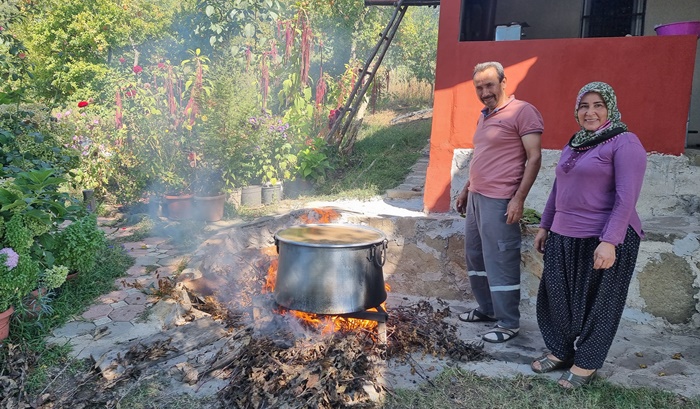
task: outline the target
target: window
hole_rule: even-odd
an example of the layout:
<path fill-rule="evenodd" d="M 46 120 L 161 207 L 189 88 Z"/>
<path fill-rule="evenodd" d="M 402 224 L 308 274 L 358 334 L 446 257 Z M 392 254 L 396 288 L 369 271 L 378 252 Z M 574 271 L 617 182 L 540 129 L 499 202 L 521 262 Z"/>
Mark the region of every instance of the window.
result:
<path fill-rule="evenodd" d="M 636 36 L 643 35 L 644 17 L 646 0 L 584 0 L 584 5 L 582 19 L 581 37 L 618 37 L 625 36 L 629 34 Z"/>
<path fill-rule="evenodd" d="M 489 41 L 494 40 L 495 32 L 496 0 L 462 0 L 461 4 L 460 27 L 460 41 Z"/>

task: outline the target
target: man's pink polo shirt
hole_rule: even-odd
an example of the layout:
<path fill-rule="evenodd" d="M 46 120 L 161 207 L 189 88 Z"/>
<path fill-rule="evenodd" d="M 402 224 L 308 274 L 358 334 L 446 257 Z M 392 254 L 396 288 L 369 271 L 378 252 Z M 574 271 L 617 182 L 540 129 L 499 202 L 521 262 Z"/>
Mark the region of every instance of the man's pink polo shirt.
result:
<path fill-rule="evenodd" d="M 469 191 L 478 193 L 489 198 L 502 199 L 511 199 L 521 183 L 527 157 L 520 137 L 533 133 L 542 133 L 544 129 L 543 118 L 537 109 L 532 105 L 524 101 L 518 100 L 512 95 L 506 103 L 485 117 L 486 108 L 479 119 L 473 139 L 474 151 L 470 165 L 469 180 Z"/>

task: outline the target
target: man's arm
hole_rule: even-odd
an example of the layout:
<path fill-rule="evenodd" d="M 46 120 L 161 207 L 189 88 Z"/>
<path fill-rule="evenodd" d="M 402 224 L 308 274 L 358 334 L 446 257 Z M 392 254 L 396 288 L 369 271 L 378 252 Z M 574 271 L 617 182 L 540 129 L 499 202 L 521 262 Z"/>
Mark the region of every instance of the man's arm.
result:
<path fill-rule="evenodd" d="M 506 222 L 509 224 L 517 223 L 522 216 L 524 207 L 524 202 L 537 176 L 541 166 L 541 133 L 533 133 L 522 136 L 521 140 L 524 148 L 526 152 L 527 160 L 521 182 L 514 196 L 510 201 L 508 205 L 506 214 L 507 218 Z"/>

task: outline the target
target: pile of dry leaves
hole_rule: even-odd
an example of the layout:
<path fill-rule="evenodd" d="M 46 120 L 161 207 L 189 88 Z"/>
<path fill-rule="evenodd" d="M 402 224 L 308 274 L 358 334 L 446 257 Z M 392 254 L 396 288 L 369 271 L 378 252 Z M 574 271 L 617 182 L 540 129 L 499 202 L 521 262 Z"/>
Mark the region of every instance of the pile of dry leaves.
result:
<path fill-rule="evenodd" d="M 377 344 L 376 332 L 361 329 L 350 332 L 338 332 L 324 336 L 320 334 L 304 337 L 299 337 L 289 332 L 276 332 L 274 336 L 262 336 L 251 329 L 236 333 L 237 341 L 226 359 L 230 384 L 218 394 L 226 407 L 336 408 L 343 407 L 374 407 L 386 388 L 382 374 L 386 367 L 386 358 L 409 358 L 411 354 L 418 352 L 465 361 L 483 359 L 485 355 L 480 346 L 466 343 L 457 337 L 455 327 L 445 323 L 442 319 L 449 314 L 449 309 L 435 310 L 429 302 L 421 302 L 414 305 L 400 307 L 390 311 L 390 317 L 387 323 L 388 340 L 387 345 Z"/>

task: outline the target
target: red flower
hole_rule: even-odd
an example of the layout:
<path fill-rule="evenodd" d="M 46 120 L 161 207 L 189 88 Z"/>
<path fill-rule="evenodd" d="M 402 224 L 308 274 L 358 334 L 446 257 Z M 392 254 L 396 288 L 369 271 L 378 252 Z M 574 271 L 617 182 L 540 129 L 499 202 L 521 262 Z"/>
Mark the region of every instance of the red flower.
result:
<path fill-rule="evenodd" d="M 133 71 L 135 74 L 139 74 L 143 70 L 141 66 L 137 65 L 133 67 Z"/>
<path fill-rule="evenodd" d="M 26 54 L 22 52 L 17 55 L 19 57 L 17 58 L 24 59 L 26 56 Z"/>
<path fill-rule="evenodd" d="M 88 106 L 90 104 L 86 101 L 81 101 L 78 103 L 78 107 L 81 108 Z"/>
<path fill-rule="evenodd" d="M 158 68 L 161 69 L 165 69 L 165 64 L 163 62 L 159 62 L 157 65 Z"/>
<path fill-rule="evenodd" d="M 120 64 L 123 64 L 125 62 L 125 58 L 124 57 L 120 57 L 119 60 Z"/>

